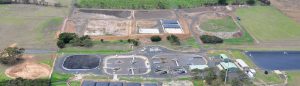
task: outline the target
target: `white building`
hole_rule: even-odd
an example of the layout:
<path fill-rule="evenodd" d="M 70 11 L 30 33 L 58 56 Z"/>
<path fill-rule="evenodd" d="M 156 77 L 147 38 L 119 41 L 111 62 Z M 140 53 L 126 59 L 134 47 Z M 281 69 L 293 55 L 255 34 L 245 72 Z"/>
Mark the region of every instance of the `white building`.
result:
<path fill-rule="evenodd" d="M 249 70 L 249 66 L 241 59 L 236 59 L 236 63 L 239 67 L 240 69 L 244 71 L 248 71 Z"/>

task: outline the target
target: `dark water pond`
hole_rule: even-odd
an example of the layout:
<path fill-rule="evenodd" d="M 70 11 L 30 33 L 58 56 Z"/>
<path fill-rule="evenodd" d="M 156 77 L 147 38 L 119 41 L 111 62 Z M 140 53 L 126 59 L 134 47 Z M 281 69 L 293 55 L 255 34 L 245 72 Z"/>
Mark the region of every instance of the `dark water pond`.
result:
<path fill-rule="evenodd" d="M 300 68 L 300 51 L 267 51 L 249 51 L 251 52 L 246 52 L 246 53 L 252 60 L 256 65 L 263 69 L 268 70 L 299 70 Z"/>

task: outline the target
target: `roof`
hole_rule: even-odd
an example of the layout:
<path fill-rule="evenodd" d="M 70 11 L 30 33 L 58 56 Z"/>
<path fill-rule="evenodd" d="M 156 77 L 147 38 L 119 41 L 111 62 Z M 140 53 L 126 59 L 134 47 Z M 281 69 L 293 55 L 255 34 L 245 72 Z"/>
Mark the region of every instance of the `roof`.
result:
<path fill-rule="evenodd" d="M 141 86 L 141 83 L 127 83 L 126 86 Z"/>
<path fill-rule="evenodd" d="M 200 69 L 202 70 L 209 67 L 206 65 L 191 65 L 188 67 L 192 70 L 193 69 Z"/>
<path fill-rule="evenodd" d="M 225 59 L 229 59 L 227 55 L 225 54 L 220 54 L 221 58 Z"/>
<path fill-rule="evenodd" d="M 241 59 L 236 59 L 236 62 L 242 67 L 250 67 Z"/>
<path fill-rule="evenodd" d="M 158 34 L 159 33 L 159 29 L 155 28 L 141 28 L 140 30 L 139 28 L 139 33 L 149 34 L 153 34 L 157 33 Z"/>
<path fill-rule="evenodd" d="M 123 86 L 123 83 L 121 82 L 110 82 L 109 86 Z"/>
<path fill-rule="evenodd" d="M 165 29 L 165 32 L 169 33 L 178 34 L 183 33 L 182 29 Z"/>
<path fill-rule="evenodd" d="M 96 83 L 92 81 L 83 81 L 82 85 L 80 86 L 95 86 Z"/>
<path fill-rule="evenodd" d="M 237 67 L 234 63 L 230 62 L 221 62 L 220 65 L 225 69 L 233 68 L 237 68 Z"/>
<path fill-rule="evenodd" d="M 97 82 L 95 86 L 109 86 L 109 82 Z"/>
<path fill-rule="evenodd" d="M 163 27 L 166 28 L 172 28 L 176 29 L 176 28 L 180 29 L 181 28 L 180 25 L 176 24 L 163 24 Z"/>
<path fill-rule="evenodd" d="M 178 24 L 178 21 L 176 20 L 161 20 L 163 24 Z"/>

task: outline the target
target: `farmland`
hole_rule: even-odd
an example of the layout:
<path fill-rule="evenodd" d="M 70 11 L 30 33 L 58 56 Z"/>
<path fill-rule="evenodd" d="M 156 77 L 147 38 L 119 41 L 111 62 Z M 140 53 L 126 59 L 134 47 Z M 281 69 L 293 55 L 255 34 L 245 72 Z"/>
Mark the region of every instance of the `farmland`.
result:
<path fill-rule="evenodd" d="M 0 5 L 0 38 L 1 42 L 0 49 L 2 49 L 12 44 L 15 44 L 20 47 L 35 49 L 55 49 L 56 45 L 55 44 L 55 34 L 62 22 L 64 16 L 68 15 L 68 8 L 69 10 L 68 4 L 70 4 L 69 0 L 63 0 L 61 2 L 64 7 L 59 8 L 51 6 L 46 7 L 44 6 L 29 5 L 17 4 L 6 4 Z"/>
<path fill-rule="evenodd" d="M 247 31 L 255 38 L 260 41 L 275 41 L 292 40 L 296 40 L 300 38 L 300 25 L 295 21 L 286 16 L 282 13 L 274 8 L 275 7 L 259 6 L 255 6 L 257 7 L 244 8 L 238 9 L 236 13 L 242 19 L 240 23 L 244 26 Z"/>

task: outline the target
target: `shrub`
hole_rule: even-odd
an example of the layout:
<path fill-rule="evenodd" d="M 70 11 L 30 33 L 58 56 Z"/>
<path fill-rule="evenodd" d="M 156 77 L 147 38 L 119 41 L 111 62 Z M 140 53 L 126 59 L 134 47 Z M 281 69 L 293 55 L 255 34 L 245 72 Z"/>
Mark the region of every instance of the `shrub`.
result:
<path fill-rule="evenodd" d="M 103 43 L 104 41 L 104 39 L 99 40 Z"/>
<path fill-rule="evenodd" d="M 57 7 L 62 7 L 61 3 L 57 2 L 59 3 L 55 3 L 54 6 Z"/>
<path fill-rule="evenodd" d="M 93 42 L 89 39 L 84 39 L 86 40 L 82 40 L 82 46 L 87 47 L 92 47 L 93 46 Z"/>
<path fill-rule="evenodd" d="M 171 44 L 180 45 L 180 41 L 178 37 L 174 35 L 170 35 L 166 37 L 168 38 L 167 39 Z"/>
<path fill-rule="evenodd" d="M 206 35 L 202 35 L 200 38 L 204 44 L 205 43 L 212 44 L 223 43 L 223 39 L 220 38 L 215 36 Z"/>
<path fill-rule="evenodd" d="M 157 42 L 161 41 L 161 37 L 159 36 L 152 36 L 151 39 L 152 42 Z"/>

